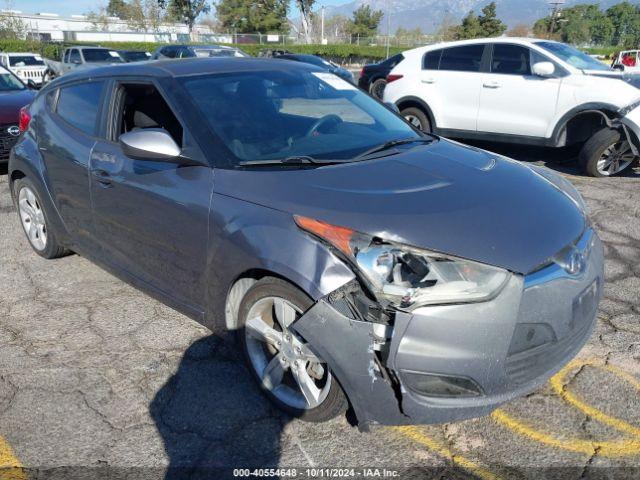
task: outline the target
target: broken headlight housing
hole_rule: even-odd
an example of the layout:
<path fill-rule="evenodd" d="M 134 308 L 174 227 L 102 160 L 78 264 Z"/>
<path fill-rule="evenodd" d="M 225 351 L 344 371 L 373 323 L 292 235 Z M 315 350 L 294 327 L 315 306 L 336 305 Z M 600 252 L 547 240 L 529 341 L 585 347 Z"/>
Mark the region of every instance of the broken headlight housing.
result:
<path fill-rule="evenodd" d="M 412 309 L 420 306 L 480 302 L 492 299 L 502 290 L 509 277 L 509 272 L 503 269 L 479 263 L 372 237 L 344 227 L 335 226 L 305 217 L 295 216 L 296 223 L 303 229 L 327 241 L 348 257 L 365 279 L 374 294 L 401 308 Z"/>

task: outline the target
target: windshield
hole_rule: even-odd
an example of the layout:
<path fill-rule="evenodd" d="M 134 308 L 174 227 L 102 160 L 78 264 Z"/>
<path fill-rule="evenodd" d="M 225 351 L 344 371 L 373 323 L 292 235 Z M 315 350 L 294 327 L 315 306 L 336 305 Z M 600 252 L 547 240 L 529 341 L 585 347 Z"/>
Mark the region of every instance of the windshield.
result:
<path fill-rule="evenodd" d="M 122 63 L 123 61 L 117 52 L 104 49 L 83 49 L 82 51 L 84 58 L 86 62 L 97 63 L 105 62 L 114 63 Z"/>
<path fill-rule="evenodd" d="M 421 137 L 412 128 L 381 104 L 359 90 L 353 85 L 329 73 L 298 70 L 269 70 L 207 75 L 180 80 L 208 122 L 210 127 L 239 161 L 265 161 L 300 156 L 308 156 L 317 159 L 349 160 L 378 145 L 394 140 Z"/>
<path fill-rule="evenodd" d="M 18 67 L 29 66 L 44 66 L 44 61 L 39 57 L 34 56 L 30 56 L 24 55 L 26 56 L 9 56 L 9 65 Z"/>
<path fill-rule="evenodd" d="M 608 66 L 573 47 L 562 43 L 541 41 L 543 42 L 535 42 L 536 45 L 546 50 L 567 63 L 576 68 L 586 70 L 602 70 L 607 71 L 611 69 Z"/>
<path fill-rule="evenodd" d="M 24 90 L 26 88 L 24 84 L 17 78 L 13 75 L 9 73 L 0 73 L 0 91 L 20 90 Z"/>
<path fill-rule="evenodd" d="M 197 57 L 234 57 L 236 52 L 232 49 L 194 49 L 195 53 Z"/>

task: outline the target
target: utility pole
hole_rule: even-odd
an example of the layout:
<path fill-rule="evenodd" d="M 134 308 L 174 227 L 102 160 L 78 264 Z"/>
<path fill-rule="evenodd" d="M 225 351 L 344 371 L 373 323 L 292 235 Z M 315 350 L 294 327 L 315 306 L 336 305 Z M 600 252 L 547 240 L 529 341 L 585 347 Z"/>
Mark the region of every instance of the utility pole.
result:
<path fill-rule="evenodd" d="M 387 0 L 386 3 L 386 28 L 387 32 L 386 37 L 386 58 L 389 58 L 390 52 L 390 19 L 389 0 Z"/>
<path fill-rule="evenodd" d="M 561 14 L 561 9 L 565 2 L 564 0 L 549 0 L 549 4 L 551 8 L 551 20 L 548 33 L 548 39 L 551 39 L 555 28 L 556 20 Z"/>
<path fill-rule="evenodd" d="M 325 14 L 325 7 L 326 6 L 322 5 L 321 10 L 321 43 L 324 44 L 325 42 L 325 32 L 324 28 Z"/>

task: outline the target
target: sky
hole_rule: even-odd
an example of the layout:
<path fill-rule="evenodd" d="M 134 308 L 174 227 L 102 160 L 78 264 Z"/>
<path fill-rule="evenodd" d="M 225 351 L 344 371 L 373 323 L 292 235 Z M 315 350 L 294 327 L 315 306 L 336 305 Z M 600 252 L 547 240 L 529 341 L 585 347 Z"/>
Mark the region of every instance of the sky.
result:
<path fill-rule="evenodd" d="M 56 13 L 62 16 L 69 16 L 75 14 L 83 14 L 91 11 L 95 11 L 108 3 L 108 0 L 12 0 L 0 0 L 0 8 L 5 8 L 5 5 L 9 5 L 12 9 L 21 11 L 27 13 Z M 349 0 L 324 0 L 316 2 L 316 8 L 322 5 L 334 5 L 346 3 Z"/>

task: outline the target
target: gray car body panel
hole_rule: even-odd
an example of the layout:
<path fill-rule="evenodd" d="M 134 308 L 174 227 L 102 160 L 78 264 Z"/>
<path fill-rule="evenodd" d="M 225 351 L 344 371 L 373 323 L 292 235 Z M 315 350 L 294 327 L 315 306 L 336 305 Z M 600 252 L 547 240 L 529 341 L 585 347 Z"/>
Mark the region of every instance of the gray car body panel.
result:
<path fill-rule="evenodd" d="M 280 171 L 254 171 L 220 170 L 216 178 L 216 192 L 291 213 L 299 214 L 397 242 L 446 253 L 505 268 L 525 275 L 540 266 L 566 245 L 580 237 L 585 227 L 585 217 L 567 195 L 549 182 L 543 180 L 528 167 L 471 147 L 463 147 L 441 138 L 429 145 L 416 147 L 401 153 L 380 159 L 308 170 Z"/>

